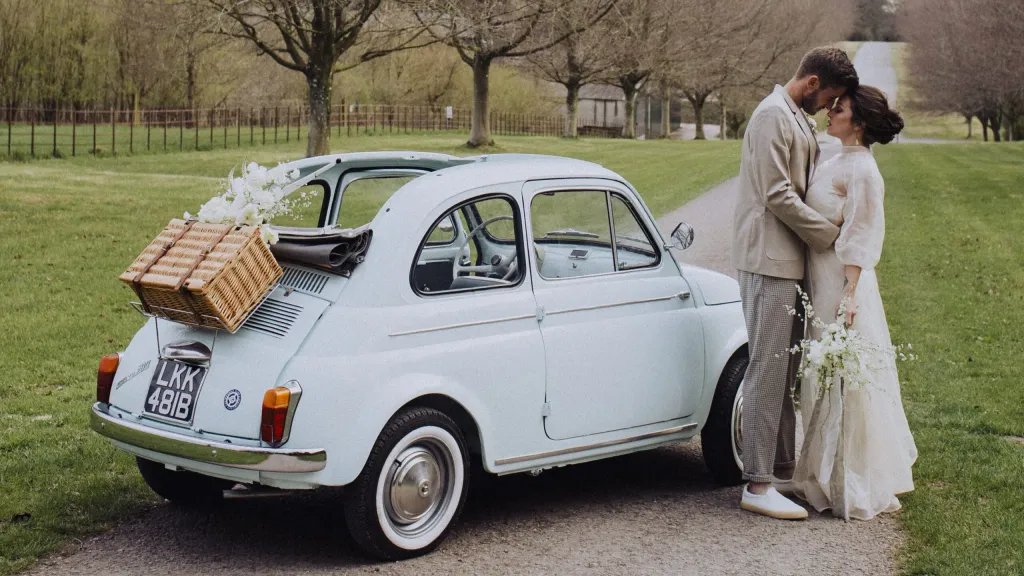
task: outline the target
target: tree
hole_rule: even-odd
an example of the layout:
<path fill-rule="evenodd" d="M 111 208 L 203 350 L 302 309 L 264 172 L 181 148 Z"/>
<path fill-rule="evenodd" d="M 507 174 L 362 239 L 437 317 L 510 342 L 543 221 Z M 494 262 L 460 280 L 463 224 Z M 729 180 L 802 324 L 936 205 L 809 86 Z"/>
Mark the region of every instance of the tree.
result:
<path fill-rule="evenodd" d="M 985 141 L 991 131 L 994 140 L 1023 138 L 1019 128 L 1024 112 L 1024 47 L 1019 39 L 1024 36 L 1024 5 L 1010 0 L 907 0 L 900 29 L 911 40 L 909 65 L 911 83 L 915 97 L 912 105 L 931 111 L 955 113 L 980 120 Z"/>
<path fill-rule="evenodd" d="M 473 148 L 493 144 L 490 129 L 489 106 L 489 76 L 492 63 L 500 59 L 520 58 L 551 48 L 573 33 L 581 32 L 590 22 L 583 23 L 577 28 L 560 35 L 548 35 L 537 33 L 544 25 L 552 26 L 547 20 L 553 18 L 559 10 L 568 10 L 576 0 L 420 0 L 414 3 L 417 17 L 433 37 L 456 49 L 460 57 L 473 71 L 474 93 L 470 136 L 467 145 Z M 595 20 L 605 14 L 615 0 L 606 0 L 604 11 L 598 11 Z"/>
<path fill-rule="evenodd" d="M 220 18 L 218 32 L 247 41 L 260 52 L 286 68 L 302 73 L 306 79 L 309 114 L 306 156 L 326 154 L 329 150 L 331 104 L 334 75 L 345 66 L 340 63 L 344 57 L 353 66 L 396 50 L 415 47 L 419 33 L 401 34 L 402 30 L 382 24 L 370 34 L 363 33 L 382 6 L 383 0 L 194 0 L 214 10 Z M 389 42 L 400 37 L 396 45 Z M 391 14 L 397 21 L 399 14 Z"/>
<path fill-rule="evenodd" d="M 777 82 L 783 82 L 793 75 L 802 54 L 822 41 L 823 33 L 837 16 L 829 7 L 803 0 L 757 0 L 756 4 L 745 0 L 724 0 L 714 3 L 696 2 L 677 23 L 676 33 L 692 39 L 683 53 L 680 62 L 674 67 L 683 96 L 689 101 L 694 111 L 697 139 L 704 139 L 703 110 L 709 98 L 715 96 L 721 101 L 725 92 L 744 87 L 767 88 Z"/>
<path fill-rule="evenodd" d="M 578 112 L 579 94 L 582 87 L 600 80 L 609 66 L 607 27 L 600 24 L 590 25 L 609 10 L 610 4 L 605 0 L 579 0 L 556 11 L 541 33 L 553 39 L 565 36 L 565 40 L 550 49 L 531 54 L 527 58 L 534 72 L 544 79 L 562 85 L 566 91 L 566 120 L 563 137 L 574 138 L 578 137 Z"/>
<path fill-rule="evenodd" d="M 620 0 L 608 17 L 604 31 L 606 37 L 612 38 L 606 82 L 622 89 L 625 99 L 625 120 L 622 135 L 627 138 L 635 138 L 635 114 L 637 97 L 652 74 L 671 65 L 671 55 L 680 51 L 680 47 L 672 43 L 681 37 L 671 34 L 680 6 L 669 0 Z"/>

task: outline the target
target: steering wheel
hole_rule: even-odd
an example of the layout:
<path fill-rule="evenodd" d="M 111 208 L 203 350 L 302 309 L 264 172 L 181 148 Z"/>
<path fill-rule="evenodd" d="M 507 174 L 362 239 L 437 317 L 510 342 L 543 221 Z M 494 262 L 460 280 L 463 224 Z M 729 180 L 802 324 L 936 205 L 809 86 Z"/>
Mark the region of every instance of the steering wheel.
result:
<path fill-rule="evenodd" d="M 453 280 L 458 278 L 462 272 L 468 273 L 481 272 L 487 274 L 496 274 L 498 270 L 498 266 L 487 264 L 462 266 L 461 261 L 464 250 L 472 238 L 483 230 L 489 225 L 495 222 L 503 220 L 514 220 L 513 216 L 509 215 L 501 215 L 486 220 L 475 227 L 461 240 L 456 248 L 456 256 L 453 267 Z M 510 276 L 511 272 L 502 279 L 507 280 Z M 515 267 L 516 261 L 514 257 L 512 267 Z"/>

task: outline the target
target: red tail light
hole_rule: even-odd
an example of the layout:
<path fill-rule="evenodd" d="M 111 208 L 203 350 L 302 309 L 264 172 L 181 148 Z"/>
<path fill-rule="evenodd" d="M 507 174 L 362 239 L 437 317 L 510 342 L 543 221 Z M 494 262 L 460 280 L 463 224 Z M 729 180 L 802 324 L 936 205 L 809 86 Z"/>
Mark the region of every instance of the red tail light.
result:
<path fill-rule="evenodd" d="M 291 389 L 284 387 L 277 387 L 266 391 L 263 402 L 261 424 L 261 439 L 268 444 L 275 447 L 283 444 L 287 437 L 288 412 L 291 400 Z"/>
<path fill-rule="evenodd" d="M 102 357 L 98 367 L 96 396 L 97 402 L 109 403 L 110 396 L 114 378 L 116 372 L 119 364 L 120 354 L 109 354 Z"/>

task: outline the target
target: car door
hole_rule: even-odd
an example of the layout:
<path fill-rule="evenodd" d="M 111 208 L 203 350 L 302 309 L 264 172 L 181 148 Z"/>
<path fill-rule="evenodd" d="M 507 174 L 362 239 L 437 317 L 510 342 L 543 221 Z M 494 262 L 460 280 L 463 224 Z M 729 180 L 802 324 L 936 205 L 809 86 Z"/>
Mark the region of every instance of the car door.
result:
<path fill-rule="evenodd" d="M 534 292 L 542 319 L 540 323 L 545 350 L 546 380 L 545 432 L 551 439 L 566 439 L 670 421 L 690 416 L 696 409 L 704 379 L 703 329 L 687 284 L 664 247 L 648 214 L 628 187 L 613 181 L 575 179 L 558 181 L 527 182 L 523 191 L 529 219 L 527 229 Z"/>

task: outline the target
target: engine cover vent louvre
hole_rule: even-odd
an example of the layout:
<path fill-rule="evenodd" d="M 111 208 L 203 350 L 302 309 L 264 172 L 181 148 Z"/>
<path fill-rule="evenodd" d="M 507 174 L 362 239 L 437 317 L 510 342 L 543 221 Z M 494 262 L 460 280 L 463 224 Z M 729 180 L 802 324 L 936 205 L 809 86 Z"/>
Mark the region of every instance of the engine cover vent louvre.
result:
<path fill-rule="evenodd" d="M 281 266 L 284 273 L 280 281 L 280 285 L 304 292 L 314 295 L 320 295 L 330 279 L 328 274 L 306 270 L 289 266 Z"/>
<path fill-rule="evenodd" d="M 242 327 L 253 331 L 262 333 L 279 338 L 285 337 L 303 310 L 302 306 L 273 299 L 267 299 L 262 304 L 245 322 Z"/>

